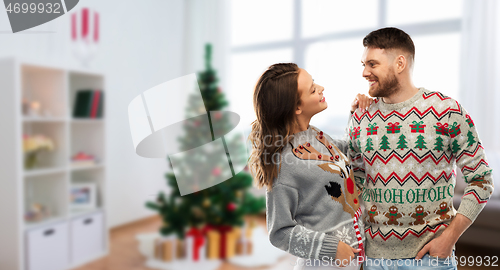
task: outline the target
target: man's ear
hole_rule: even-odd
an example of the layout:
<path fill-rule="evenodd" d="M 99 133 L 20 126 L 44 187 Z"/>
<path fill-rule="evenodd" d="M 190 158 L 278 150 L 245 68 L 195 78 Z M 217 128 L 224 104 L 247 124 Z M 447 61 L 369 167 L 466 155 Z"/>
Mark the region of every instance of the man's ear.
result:
<path fill-rule="evenodd" d="M 396 63 L 396 69 L 397 73 L 402 73 L 407 67 L 408 63 L 406 57 L 404 55 L 400 55 L 395 59 Z"/>

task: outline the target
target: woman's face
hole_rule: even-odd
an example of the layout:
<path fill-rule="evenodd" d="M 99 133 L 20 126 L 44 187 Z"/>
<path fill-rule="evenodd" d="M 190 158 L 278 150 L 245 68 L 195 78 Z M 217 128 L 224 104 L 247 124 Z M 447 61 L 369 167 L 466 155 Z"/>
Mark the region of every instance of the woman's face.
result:
<path fill-rule="evenodd" d="M 304 69 L 300 69 L 298 76 L 298 90 L 301 95 L 301 104 L 298 106 L 297 113 L 303 115 L 307 117 L 311 117 L 327 108 L 327 103 L 323 95 L 324 87 L 321 86 L 315 83 L 314 82 L 311 75 Z"/>

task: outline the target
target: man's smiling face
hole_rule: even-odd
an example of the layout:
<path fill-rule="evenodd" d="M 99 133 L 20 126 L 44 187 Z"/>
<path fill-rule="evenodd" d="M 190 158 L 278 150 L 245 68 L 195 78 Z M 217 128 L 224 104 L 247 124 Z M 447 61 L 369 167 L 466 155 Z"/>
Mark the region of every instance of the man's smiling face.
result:
<path fill-rule="evenodd" d="M 364 68 L 362 75 L 369 82 L 369 95 L 373 97 L 387 97 L 399 91 L 400 86 L 393 66 L 395 57 L 393 52 L 378 48 L 374 48 L 366 47 L 361 61 Z"/>

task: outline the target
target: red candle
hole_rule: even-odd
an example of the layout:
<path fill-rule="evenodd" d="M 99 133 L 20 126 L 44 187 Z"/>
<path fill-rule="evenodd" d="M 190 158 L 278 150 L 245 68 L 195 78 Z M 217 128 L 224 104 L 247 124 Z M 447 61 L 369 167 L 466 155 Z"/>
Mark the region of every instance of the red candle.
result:
<path fill-rule="evenodd" d="M 87 37 L 89 30 L 88 24 L 89 22 L 89 17 L 88 19 L 89 12 L 88 8 L 83 8 L 82 11 L 82 34 L 83 38 Z"/>
<path fill-rule="evenodd" d="M 96 43 L 99 39 L 99 14 L 96 12 L 95 11 L 94 18 L 94 40 Z"/>
<path fill-rule="evenodd" d="M 76 22 L 77 18 L 76 17 L 76 13 L 74 13 L 72 14 L 71 23 L 71 30 L 72 40 L 76 40 L 77 36 L 77 29 Z"/>

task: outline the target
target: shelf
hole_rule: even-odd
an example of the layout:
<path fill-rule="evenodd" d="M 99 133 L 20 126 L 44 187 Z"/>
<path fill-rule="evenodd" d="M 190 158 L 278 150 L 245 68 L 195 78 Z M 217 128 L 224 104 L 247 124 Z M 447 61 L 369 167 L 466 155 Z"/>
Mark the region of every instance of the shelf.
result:
<path fill-rule="evenodd" d="M 70 69 L 68 72 L 72 77 L 86 77 L 91 80 L 101 80 L 103 79 L 103 75 L 102 74 L 91 71 L 85 70 Z"/>
<path fill-rule="evenodd" d="M 77 171 L 88 170 L 99 169 L 104 168 L 104 164 L 98 163 L 99 164 L 85 165 L 70 165 L 71 172 L 72 171 Z"/>
<path fill-rule="evenodd" d="M 45 219 L 41 221 L 35 222 L 26 222 L 25 230 L 28 231 L 40 228 L 61 222 L 67 220 L 67 218 L 62 216 L 58 216 L 60 217 L 53 217 Z"/>
<path fill-rule="evenodd" d="M 8 158 L 2 162 L 2 188 L 0 188 L 0 197 L 10 203 L 0 204 L 0 209 L 3 225 L 0 231 L 0 253 L 1 269 L 30 269 L 35 265 L 40 268 L 65 270 L 77 264 L 87 263 L 94 258 L 81 256 L 96 250 L 85 245 L 88 236 L 84 226 L 82 231 L 72 230 L 72 224 L 89 216 L 102 214 L 101 224 L 99 234 L 95 234 L 92 241 L 103 244 L 99 255 L 105 254 L 108 248 L 108 230 L 106 224 L 106 168 L 106 123 L 103 110 L 103 118 L 73 118 L 73 112 L 76 93 L 81 90 L 100 90 L 105 95 L 105 76 L 89 70 L 82 70 L 46 65 L 42 63 L 29 62 L 16 58 L 0 59 L 0 73 L 4 77 L 0 82 L 0 89 L 5 90 L 0 101 L 0 113 L 4 116 L 3 127 L 6 135 L 5 140 L 0 140 L 0 148 Z M 79 183 L 86 183 L 95 188 L 95 208 L 77 211 L 71 205 L 71 190 Z M 25 170 L 25 139 L 37 136 L 45 137 L 53 142 L 53 148 L 40 150 L 37 154 L 35 167 Z M 81 152 L 94 156 L 99 163 L 73 166 L 71 158 Z M 67 261 L 65 267 L 45 267 L 43 263 L 33 264 L 36 259 L 43 261 L 61 258 Z M 58 247 L 64 246 L 64 252 L 51 249 L 50 244 L 57 240 Z M 30 148 L 35 149 L 37 143 L 45 143 L 41 140 L 31 142 Z M 45 237 L 46 232 L 50 235 L 55 237 Z M 86 240 L 76 243 L 79 238 Z M 105 109 L 105 98 L 102 104 Z"/>
<path fill-rule="evenodd" d="M 104 203 L 105 185 L 104 181 L 105 177 L 105 169 L 88 169 L 86 170 L 75 170 L 70 173 L 70 180 L 71 178 L 70 187 L 71 188 L 73 184 L 89 184 L 95 187 L 95 196 L 92 200 L 96 199 L 94 207 L 98 209 L 102 209 L 105 204 Z M 75 210 L 70 205 L 70 211 Z M 103 164 L 100 168 L 104 168 Z"/>
<path fill-rule="evenodd" d="M 22 127 L 22 134 L 30 136 L 42 135 L 43 136 L 50 139 L 53 143 L 53 149 L 49 151 L 45 150 L 41 151 L 37 154 L 37 160 L 35 169 L 42 168 L 54 168 L 65 167 L 67 163 L 68 148 L 67 145 L 68 138 L 67 137 L 67 122 L 41 121 L 35 121 L 33 122 L 23 122 Z"/>
<path fill-rule="evenodd" d="M 21 97 L 29 103 L 33 102 L 37 102 L 40 106 L 38 110 L 40 114 L 45 115 L 51 114 L 54 117 L 65 117 L 68 112 L 66 111 L 67 107 L 66 103 L 67 95 L 66 87 L 67 77 L 66 71 L 60 69 L 56 69 L 48 67 L 36 66 L 26 64 L 21 66 Z"/>
<path fill-rule="evenodd" d="M 64 122 L 68 121 L 68 118 L 64 117 L 36 117 L 24 116 L 23 118 L 23 122 Z"/>
<path fill-rule="evenodd" d="M 43 176 L 47 175 L 54 174 L 62 173 L 66 171 L 66 167 L 58 167 L 56 168 L 44 168 L 29 170 L 25 170 L 24 172 L 24 176 L 27 177 Z"/>
<path fill-rule="evenodd" d="M 104 78 L 102 75 L 85 72 L 75 71 L 73 70 L 68 72 L 68 79 L 69 87 L 68 98 L 69 112 L 72 116 L 75 109 L 76 100 L 76 96 L 78 91 L 85 90 L 103 90 L 104 86 Z M 73 118 L 73 120 L 84 121 L 81 123 L 96 123 L 96 121 L 102 121 L 102 118 L 78 118 L 80 119 Z M 103 107 L 103 111 L 103 115 L 105 115 L 105 107 Z M 103 101 L 105 101 L 105 97 L 102 97 Z M 91 122 L 84 122 L 89 121 Z"/>
<path fill-rule="evenodd" d="M 85 124 L 100 123 L 104 123 L 104 119 L 102 118 L 72 118 L 71 121 L 73 123 L 81 123 Z"/>
<path fill-rule="evenodd" d="M 67 217 L 68 213 L 67 206 L 68 208 L 68 197 L 67 193 L 68 187 L 67 181 L 68 177 L 67 173 L 60 173 L 56 174 L 52 174 L 38 175 L 25 179 L 24 184 L 24 203 L 22 215 L 24 220 L 26 213 L 30 212 L 34 214 L 33 212 L 37 213 L 43 216 L 42 221 L 30 223 L 30 221 L 24 221 L 29 225 L 41 223 L 44 224 L 52 220 Z M 43 207 L 45 210 L 34 210 L 35 204 L 39 206 L 35 208 Z"/>
<path fill-rule="evenodd" d="M 74 121 L 70 126 L 70 144 L 69 153 L 70 157 L 74 157 L 78 153 L 83 151 L 85 154 L 92 155 L 97 161 L 102 162 L 104 159 L 105 149 L 104 141 L 103 139 L 105 135 L 104 133 L 105 125 L 99 123 L 105 123 L 102 121 L 96 122 L 100 120 L 91 120 L 91 122 L 79 122 L 82 123 L 87 123 L 85 124 L 77 124 L 76 125 Z"/>
<path fill-rule="evenodd" d="M 70 210 L 70 215 L 72 219 L 75 218 L 83 216 L 94 213 L 101 212 L 103 209 L 99 207 L 96 207 L 96 208 L 84 210 Z"/>

